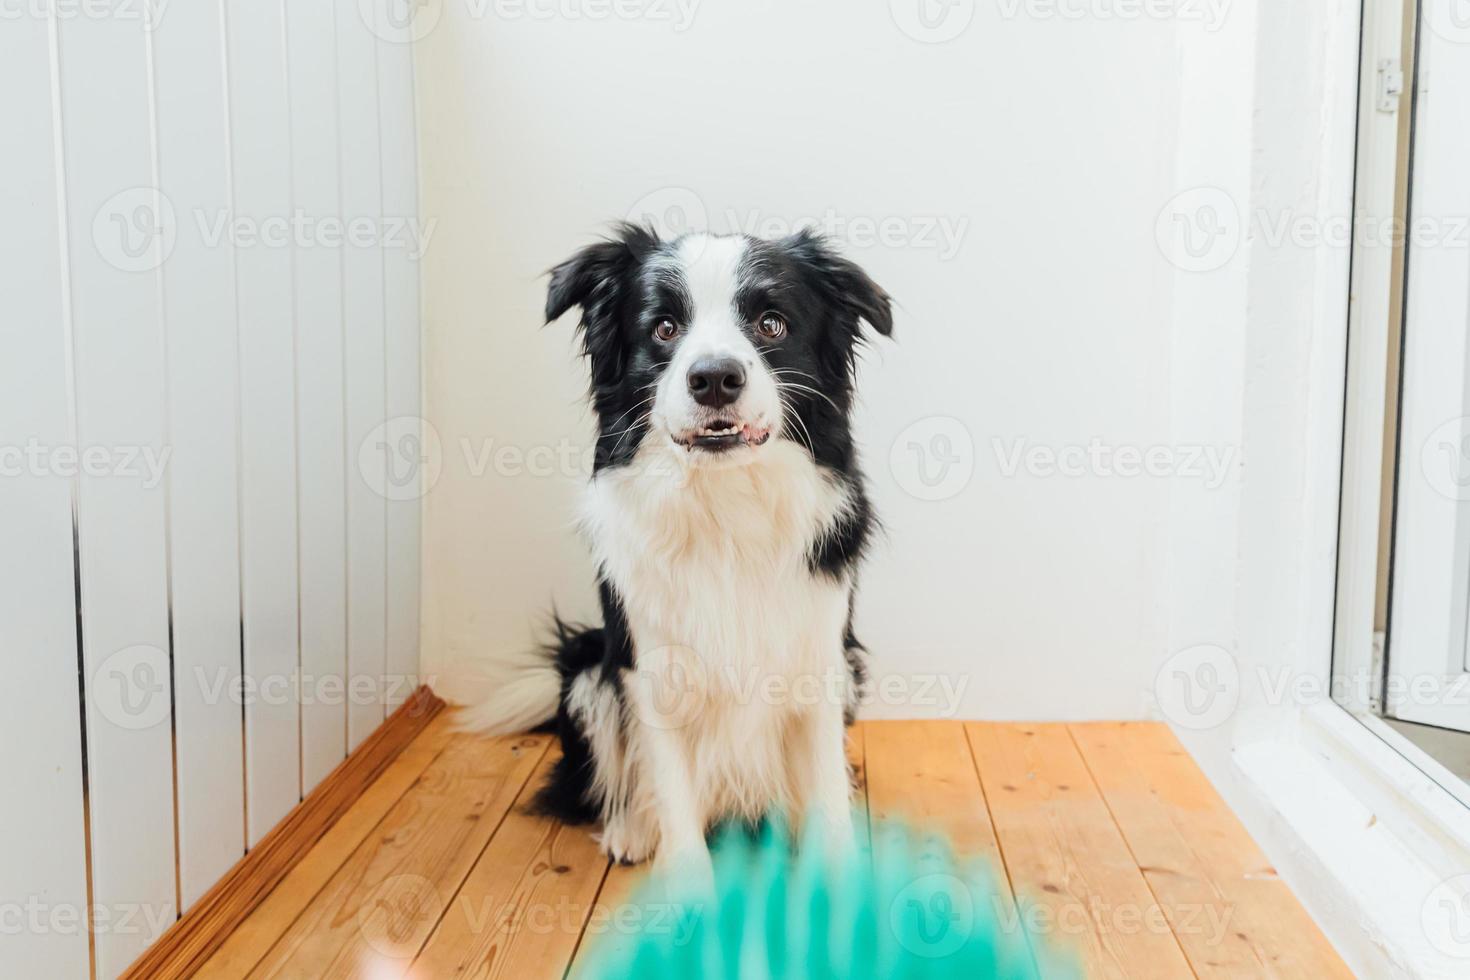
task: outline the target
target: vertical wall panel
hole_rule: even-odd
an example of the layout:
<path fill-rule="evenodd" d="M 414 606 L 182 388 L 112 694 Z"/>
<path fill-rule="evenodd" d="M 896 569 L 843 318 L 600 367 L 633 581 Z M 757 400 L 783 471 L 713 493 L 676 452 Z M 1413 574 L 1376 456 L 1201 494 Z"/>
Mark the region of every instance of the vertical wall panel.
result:
<path fill-rule="evenodd" d="M 28 95 L 0 112 L 1 187 L 0 374 L 0 553 L 27 556 L 0 573 L 0 740 L 28 747 L 14 762 L 23 793 L 0 811 L 0 904 L 47 923 L 0 937 L 0 976 L 117 976 L 196 899 L 384 719 L 384 674 L 407 680 L 418 673 L 419 245 L 412 50 L 382 39 L 387 2 L 210 0 L 170 8 L 154 25 L 145 16 L 21 13 L 0 34 L 0 80 Z"/>
<path fill-rule="evenodd" d="M 340 242 L 334 239 L 295 250 L 295 295 L 298 344 L 298 409 L 300 520 L 301 657 L 303 675 L 302 734 L 302 788 L 309 793 L 346 755 L 346 449 L 344 428 L 342 262 Z M 290 82 L 294 203 L 297 209 L 328 227 L 341 219 L 338 149 L 336 31 L 333 0 L 297 0 L 287 5 L 288 71 Z"/>
<path fill-rule="evenodd" d="M 71 442 L 62 301 L 63 293 L 49 35 L 45 17 L 9 21 L 0 33 L 0 91 L 28 94 L 0 102 L 0 158 L 6 159 L 6 179 L 0 182 L 0 310 L 0 515 L 0 555 L 25 557 L 0 562 L 0 694 L 0 747 L 24 746 L 24 751 L 7 751 L 4 766 L 7 787 L 24 787 L 23 797 L 0 807 L 0 907 L 52 911 L 72 910 L 72 927 L 7 931 L 0 943 L 0 977 L 86 977 L 89 967 L 89 941 L 76 913 L 87 905 L 81 726 L 79 711 L 71 508 L 73 481 L 51 464 L 32 465 L 21 455 L 28 445 L 55 449 Z"/>
<path fill-rule="evenodd" d="M 416 422 L 422 411 L 420 383 L 420 348 L 419 253 L 431 238 L 432 227 L 418 212 L 417 138 L 414 122 L 414 71 L 411 45 L 384 39 L 378 53 L 385 242 L 384 257 L 384 303 L 386 334 L 386 416 L 395 421 L 388 441 L 387 464 L 391 468 L 385 486 L 388 495 L 386 661 L 389 684 L 385 697 L 390 711 L 411 692 L 419 661 L 420 538 L 421 490 L 425 488 L 426 434 Z M 378 0 L 381 17 L 393 0 Z M 391 38 L 394 33 L 382 29 L 381 36 Z"/>
<path fill-rule="evenodd" d="M 127 966 L 174 917 L 176 898 L 173 790 L 169 685 L 165 483 L 138 464 L 164 458 L 165 388 L 158 265 L 172 238 L 174 221 L 158 199 L 154 172 L 148 35 L 140 19 L 68 17 L 57 21 L 77 430 L 80 450 L 112 462 L 84 468 L 79 478 L 80 569 L 91 808 L 93 897 L 111 921 L 95 935 L 98 976 L 113 976 Z"/>
<path fill-rule="evenodd" d="M 241 668 L 238 498 L 238 373 L 233 249 L 225 224 L 230 209 L 229 156 L 221 8 L 216 2 L 173 5 L 153 34 L 160 190 L 173 207 L 178 235 L 162 268 L 169 393 L 168 430 L 170 441 L 169 498 L 181 902 L 186 910 L 243 855 L 244 808 L 241 709 L 233 696 Z"/>
<path fill-rule="evenodd" d="M 228 55 L 240 346 L 241 424 L 241 498 L 244 670 L 247 678 L 246 725 L 248 840 L 253 845 L 300 800 L 299 675 L 297 560 L 296 391 L 292 261 L 294 239 L 310 235 L 292 216 L 290 121 L 282 0 L 228 0 Z"/>
<path fill-rule="evenodd" d="M 350 225 L 375 229 L 369 236 L 347 244 L 343 254 L 345 349 L 346 436 L 349 465 L 347 488 L 349 748 L 357 746 L 384 718 L 380 680 L 385 671 L 386 514 L 381 453 L 372 447 L 384 437 L 380 428 L 385 420 L 385 365 L 383 253 L 379 240 L 382 200 L 377 84 L 377 39 L 362 13 L 372 14 L 372 5 L 354 0 L 337 0 L 340 147 L 343 215 Z"/>

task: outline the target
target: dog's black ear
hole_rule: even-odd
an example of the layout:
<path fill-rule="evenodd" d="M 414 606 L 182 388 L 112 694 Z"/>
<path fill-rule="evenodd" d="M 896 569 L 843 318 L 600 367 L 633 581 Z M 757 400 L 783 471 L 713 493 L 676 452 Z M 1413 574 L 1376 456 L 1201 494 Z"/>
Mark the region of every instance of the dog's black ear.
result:
<path fill-rule="evenodd" d="M 620 242 L 606 241 L 586 247 L 551 270 L 545 308 L 545 319 L 548 324 L 557 319 L 574 306 L 582 307 L 585 315 L 600 286 L 605 292 L 617 275 L 625 250 Z"/>
<path fill-rule="evenodd" d="M 892 302 L 888 293 L 873 281 L 860 266 L 836 252 L 820 233 L 804 228 L 789 238 L 786 243 L 791 252 L 807 263 L 820 287 L 837 306 L 853 317 L 864 321 L 882 336 L 891 336 L 893 329 Z"/>
<path fill-rule="evenodd" d="M 618 300 L 619 287 L 636 266 L 641 257 L 660 243 L 655 232 L 645 227 L 624 223 L 615 226 L 613 235 L 608 239 L 586 247 L 551 270 L 545 309 L 546 323 L 553 322 L 574 306 L 581 306 L 583 327 L 599 314 L 609 312 L 608 307 Z"/>
<path fill-rule="evenodd" d="M 591 378 L 594 393 L 614 388 L 622 379 L 627 353 L 621 326 L 625 306 L 643 258 L 659 245 L 659 239 L 651 229 L 626 223 L 615 226 L 611 238 L 585 248 L 551 270 L 545 309 L 546 323 L 552 322 L 575 306 L 582 310 L 579 322 L 584 350 L 591 362 Z"/>

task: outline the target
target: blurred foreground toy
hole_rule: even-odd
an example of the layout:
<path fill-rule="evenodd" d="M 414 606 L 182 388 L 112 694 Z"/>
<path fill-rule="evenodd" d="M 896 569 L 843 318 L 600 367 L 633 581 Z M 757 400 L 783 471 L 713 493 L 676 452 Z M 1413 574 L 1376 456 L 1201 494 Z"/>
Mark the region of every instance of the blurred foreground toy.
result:
<path fill-rule="evenodd" d="M 890 824 L 874 830 L 873 849 L 833 860 L 810 834 L 797 849 L 779 823 L 769 823 L 762 830 L 726 829 L 713 844 L 715 891 L 682 885 L 678 873 L 649 877 L 632 900 L 646 913 L 633 918 L 645 925 L 633 935 L 605 934 L 595 939 L 575 976 L 580 980 L 759 980 L 770 977 L 797 980 L 917 980 L 948 978 L 1011 980 L 1067 980 L 1080 976 L 1068 954 L 1027 935 L 1007 890 L 984 862 L 959 862 L 943 839 Z"/>

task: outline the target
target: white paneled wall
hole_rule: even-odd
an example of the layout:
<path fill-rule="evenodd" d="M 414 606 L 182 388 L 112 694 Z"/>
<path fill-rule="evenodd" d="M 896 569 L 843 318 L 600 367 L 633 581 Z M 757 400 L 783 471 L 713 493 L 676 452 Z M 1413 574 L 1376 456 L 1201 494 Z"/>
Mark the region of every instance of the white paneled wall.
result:
<path fill-rule="evenodd" d="M 353 678 L 373 677 L 385 670 L 386 602 L 386 510 L 381 483 L 371 484 L 359 453 L 350 457 L 346 498 L 347 664 Z M 344 249 L 342 277 L 345 320 L 355 326 L 344 335 L 346 441 L 349 446 L 361 446 L 376 438 L 375 430 L 386 418 L 386 353 L 382 247 L 377 241 L 354 241 Z M 378 44 L 375 34 L 361 18 L 337 16 L 338 95 L 341 205 L 347 215 L 381 209 L 382 191 L 378 98 Z M 368 698 L 353 698 L 348 710 L 347 733 L 349 749 L 357 746 L 376 727 L 381 715 Z M 371 12 L 370 0 L 362 0 L 361 8 Z"/>
<path fill-rule="evenodd" d="M 297 421 L 299 520 L 300 651 L 303 675 L 346 679 L 346 543 L 345 498 L 347 477 L 344 422 L 344 332 L 341 252 L 337 249 L 298 249 L 295 254 L 294 287 L 297 357 Z M 336 21 L 330 2 L 296 2 L 288 5 L 286 25 L 294 196 L 297 207 L 311 213 L 337 213 L 341 208 L 338 127 L 321 125 L 318 120 L 336 116 L 337 99 Z M 344 713 L 330 705 L 307 703 L 301 707 L 302 788 L 309 793 L 342 757 L 347 749 Z"/>
<path fill-rule="evenodd" d="M 0 713 L 0 746 L 8 795 L 0 816 L 0 976 L 115 977 L 361 742 L 413 688 L 418 670 L 419 515 L 417 493 L 397 485 L 394 455 L 420 444 L 417 172 L 411 49 L 392 40 L 374 0 L 201 0 L 181 4 L 21 4 L 0 31 L 0 80 L 13 95 L 0 110 L 0 269 Z"/>
<path fill-rule="evenodd" d="M 203 675 L 233 685 L 240 679 L 240 512 L 236 386 L 238 337 L 235 292 L 235 251 L 230 241 L 211 242 L 196 221 L 177 221 L 177 213 L 227 213 L 230 207 L 230 138 L 224 73 L 218 69 L 224 16 L 218 3 L 179 4 L 154 30 L 153 49 L 160 187 L 176 213 L 176 236 L 168 260 L 161 266 L 169 398 L 170 561 L 173 599 L 173 662 L 176 673 L 187 678 Z M 207 684 L 175 684 L 180 886 L 183 905 L 193 903 L 231 865 L 245 836 L 238 816 L 244 809 L 241 712 L 233 701 L 211 696 Z"/>
<path fill-rule="evenodd" d="M 87 899 L 86 841 L 74 580 L 72 519 L 75 483 L 54 473 L 17 471 L 8 456 L 0 486 L 0 660 L 6 675 L 0 687 L 0 763 L 8 798 L 0 813 L 0 903 L 25 903 L 34 907 L 81 906 Z M 0 90 L 31 95 L 0 100 L 0 156 L 7 161 L 0 191 L 0 417 L 0 445 L 72 443 L 67 336 L 63 324 L 64 282 L 58 208 L 58 171 L 52 105 L 53 77 L 49 24 L 39 20 L 8 23 L 0 33 Z M 89 954 L 87 935 L 73 923 L 70 929 L 53 928 L 0 937 L 0 975 L 86 977 Z M 16 805 L 13 790 L 26 787 L 26 805 Z"/>
<path fill-rule="evenodd" d="M 384 487 L 387 500 L 387 566 L 385 655 L 388 675 L 395 677 L 418 672 L 421 533 L 418 486 L 405 488 L 404 481 L 419 479 L 419 464 L 427 455 L 421 448 L 422 433 L 414 423 L 422 404 L 420 351 L 416 326 L 420 305 L 417 243 L 384 251 L 384 290 L 386 375 L 384 415 L 394 421 L 385 436 L 396 442 L 381 456 L 388 464 Z M 392 80 L 413 76 L 413 53 L 410 44 L 400 43 L 378 45 L 378 86 L 384 214 L 392 222 L 406 228 L 418 213 L 417 134 L 412 90 Z M 412 692 L 399 683 L 384 693 L 391 708 Z M 402 8 L 401 0 L 380 0 L 380 14 Z M 422 223 L 420 242 L 427 242 L 433 231 L 432 222 Z M 382 36 L 395 37 L 394 20 L 383 21 Z"/>
<path fill-rule="evenodd" d="M 291 678 L 299 661 L 296 552 L 295 329 L 292 293 L 292 249 L 249 246 L 236 249 L 236 290 L 239 343 L 241 550 L 244 669 L 248 676 Z M 289 102 L 282 0 L 226 0 L 230 140 L 234 217 L 245 225 L 265 227 L 271 216 L 291 213 L 292 197 Z M 281 698 L 253 698 L 245 710 L 249 844 L 255 844 L 299 799 L 299 773 L 251 761 L 299 757 L 299 706 Z"/>
<path fill-rule="evenodd" d="M 161 460 L 168 427 L 163 314 L 156 266 L 168 245 L 155 167 L 149 33 L 138 19 L 65 17 L 57 20 L 59 98 L 69 315 L 71 340 L 77 446 Z M 168 484 L 150 480 L 135 468 L 132 472 L 84 471 L 78 475 L 79 570 L 88 765 L 93 903 L 105 909 L 138 909 L 157 919 L 176 901 L 173 754 L 169 710 L 158 694 L 169 682 Z M 117 973 L 146 948 L 151 928 L 96 930 L 96 970 L 105 976 Z"/>

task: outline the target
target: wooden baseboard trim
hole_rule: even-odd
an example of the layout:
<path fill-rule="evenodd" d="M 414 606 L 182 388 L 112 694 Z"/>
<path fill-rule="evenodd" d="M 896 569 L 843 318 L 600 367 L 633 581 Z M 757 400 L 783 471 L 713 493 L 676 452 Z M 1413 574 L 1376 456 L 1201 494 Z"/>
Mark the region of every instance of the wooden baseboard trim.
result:
<path fill-rule="evenodd" d="M 446 705 L 426 686 L 420 687 L 217 883 L 122 975 L 125 980 L 168 980 L 188 977 L 195 973 L 323 835 Z"/>

